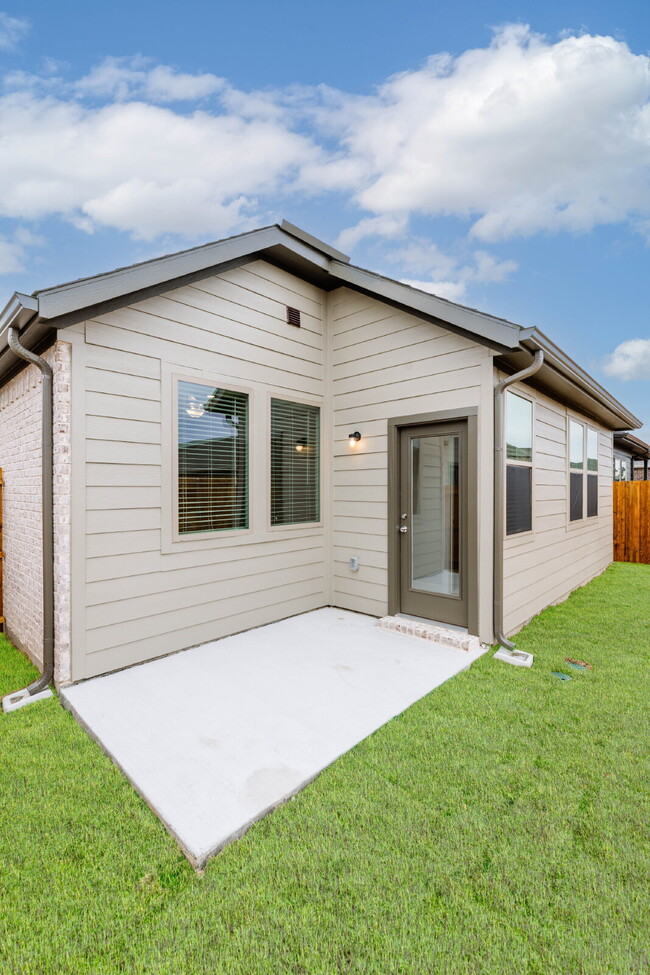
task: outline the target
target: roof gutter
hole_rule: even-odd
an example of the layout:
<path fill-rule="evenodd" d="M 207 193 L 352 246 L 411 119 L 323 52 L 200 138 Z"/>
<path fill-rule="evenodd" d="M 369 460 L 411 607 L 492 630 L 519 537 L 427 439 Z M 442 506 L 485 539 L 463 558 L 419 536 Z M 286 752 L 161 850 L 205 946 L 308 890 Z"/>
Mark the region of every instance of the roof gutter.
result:
<path fill-rule="evenodd" d="M 496 655 L 501 659 L 520 666 L 530 666 L 532 662 L 532 655 L 517 650 L 514 644 L 504 634 L 503 594 L 504 582 L 504 554 L 505 470 L 504 444 L 505 438 L 505 391 L 513 384 L 529 378 L 539 371 L 544 361 L 544 353 L 540 348 L 534 351 L 533 361 L 530 366 L 498 382 L 495 388 L 494 417 L 494 487 L 493 606 L 493 619 L 494 637 L 500 648 Z"/>
<path fill-rule="evenodd" d="M 3 698 L 2 705 L 5 712 L 14 711 L 29 703 L 53 695 L 49 685 L 54 677 L 54 571 L 53 548 L 53 372 L 49 363 L 26 348 L 21 344 L 19 329 L 14 325 L 9 325 L 7 333 L 9 347 L 14 354 L 29 363 L 37 366 L 41 373 L 42 406 L 41 419 L 41 443 L 42 463 L 41 480 L 42 502 L 43 624 L 43 673 L 37 680 L 22 689 L 7 695 Z"/>
<path fill-rule="evenodd" d="M 562 376 L 576 388 L 593 399 L 599 402 L 616 417 L 621 421 L 622 429 L 637 428 L 642 427 L 642 421 L 630 412 L 591 376 L 587 373 L 561 349 L 536 327 L 529 336 L 522 336 L 522 350 L 532 354 L 538 349 L 543 350 L 545 366 L 549 367 Z"/>

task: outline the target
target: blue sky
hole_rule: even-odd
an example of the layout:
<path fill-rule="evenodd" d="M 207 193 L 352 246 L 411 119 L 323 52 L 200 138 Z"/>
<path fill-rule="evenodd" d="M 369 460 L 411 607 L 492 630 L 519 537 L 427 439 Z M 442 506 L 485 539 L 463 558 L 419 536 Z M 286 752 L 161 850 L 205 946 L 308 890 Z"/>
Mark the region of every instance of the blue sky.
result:
<path fill-rule="evenodd" d="M 356 263 L 523 324 L 539 326 L 641 418 L 650 438 L 650 318 L 647 273 L 650 237 L 650 3 L 371 2 L 195 2 L 143 5 L 113 2 L 5 5 L 0 16 L 0 281 L 7 298 L 15 290 L 29 291 L 286 218 L 347 251 Z"/>

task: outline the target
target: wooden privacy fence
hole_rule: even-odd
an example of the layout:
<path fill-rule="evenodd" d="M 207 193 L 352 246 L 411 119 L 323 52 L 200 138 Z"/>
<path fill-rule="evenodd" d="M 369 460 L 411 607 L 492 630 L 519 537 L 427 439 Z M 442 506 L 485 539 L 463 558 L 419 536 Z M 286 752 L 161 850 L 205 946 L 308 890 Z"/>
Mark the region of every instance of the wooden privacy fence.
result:
<path fill-rule="evenodd" d="M 650 564 L 650 481 L 622 481 L 613 483 L 614 541 L 614 559 L 618 561 Z"/>

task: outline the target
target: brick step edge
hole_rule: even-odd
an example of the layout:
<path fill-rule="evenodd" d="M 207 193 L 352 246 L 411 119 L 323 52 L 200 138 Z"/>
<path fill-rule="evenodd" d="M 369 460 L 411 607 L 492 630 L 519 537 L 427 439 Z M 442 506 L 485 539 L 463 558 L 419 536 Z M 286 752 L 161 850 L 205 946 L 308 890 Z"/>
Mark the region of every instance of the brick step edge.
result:
<path fill-rule="evenodd" d="M 484 648 L 477 637 L 431 624 L 389 616 L 377 620 L 376 625 L 385 630 L 396 632 L 437 643 L 449 648 L 462 650 L 466 652 L 475 651 L 482 651 Z"/>

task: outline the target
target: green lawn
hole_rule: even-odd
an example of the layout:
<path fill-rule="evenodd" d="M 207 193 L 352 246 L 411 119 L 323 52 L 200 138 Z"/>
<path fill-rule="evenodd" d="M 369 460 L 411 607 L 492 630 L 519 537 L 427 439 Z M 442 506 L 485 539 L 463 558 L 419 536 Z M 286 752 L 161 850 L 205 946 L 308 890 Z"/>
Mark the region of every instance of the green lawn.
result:
<path fill-rule="evenodd" d="M 161 825 L 116 769 L 53 698 L 0 719 L 0 971 L 2 975 L 140 973 L 151 975 L 322 973 L 543 975 L 647 973 L 650 969 L 649 821 L 650 567 L 617 564 L 562 605 L 545 611 L 518 637 L 518 644 L 536 655 L 532 671 L 506 666 L 488 655 L 383 728 L 331 767 L 300 795 L 257 825 L 196 876 Z M 34 671 L 5 641 L 0 649 L 0 692 L 22 687 Z M 582 673 L 566 668 L 565 655 L 590 661 L 594 669 Z M 552 676 L 554 669 L 571 672 L 574 680 L 563 683 Z"/>

